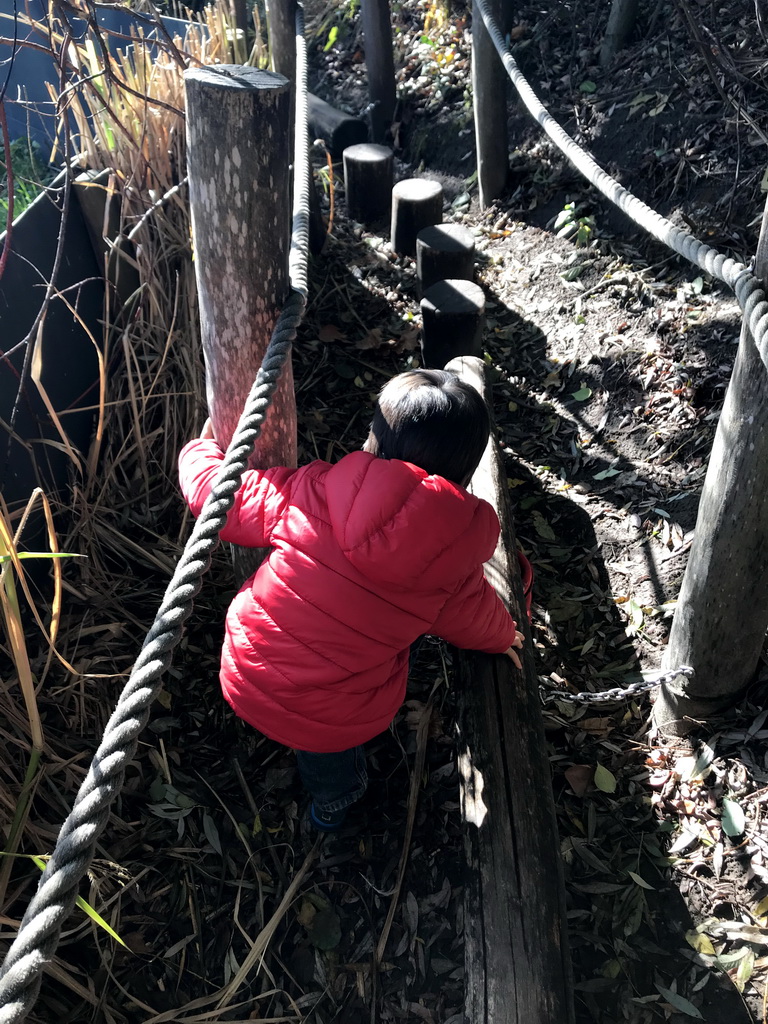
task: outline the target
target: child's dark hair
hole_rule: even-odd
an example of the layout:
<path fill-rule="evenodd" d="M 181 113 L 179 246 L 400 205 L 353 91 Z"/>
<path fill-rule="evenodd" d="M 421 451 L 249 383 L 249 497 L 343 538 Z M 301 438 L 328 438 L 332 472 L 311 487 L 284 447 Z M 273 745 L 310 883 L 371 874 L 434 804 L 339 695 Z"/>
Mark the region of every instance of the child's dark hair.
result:
<path fill-rule="evenodd" d="M 489 437 L 490 421 L 484 400 L 472 386 L 464 382 L 454 373 L 441 370 L 421 369 L 401 373 L 385 385 L 379 395 L 369 435 L 363 450 L 382 458 L 403 460 L 418 466 L 431 475 L 438 475 L 466 487 L 480 460 Z"/>

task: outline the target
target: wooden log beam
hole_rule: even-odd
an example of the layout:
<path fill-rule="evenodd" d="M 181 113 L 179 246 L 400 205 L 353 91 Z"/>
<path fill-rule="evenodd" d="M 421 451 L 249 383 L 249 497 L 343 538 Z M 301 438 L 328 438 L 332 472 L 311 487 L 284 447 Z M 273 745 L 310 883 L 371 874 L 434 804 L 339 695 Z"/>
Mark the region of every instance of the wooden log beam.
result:
<path fill-rule="evenodd" d="M 712 449 L 702 493 L 694 536 L 664 658 L 666 670 L 689 664 L 696 672 L 692 679 L 679 678 L 662 688 L 654 706 L 654 722 L 668 736 L 683 736 L 692 731 L 699 722 L 731 706 L 755 675 L 768 624 L 768 504 L 764 497 L 768 482 L 768 373 L 744 319 L 740 343 Z M 753 273 L 768 287 L 768 201 L 764 210 Z M 726 656 L 724 643 L 732 653 Z"/>
<path fill-rule="evenodd" d="M 313 94 L 308 93 L 308 117 L 310 132 L 310 140 L 322 138 L 334 159 L 339 159 L 346 148 L 355 145 L 366 143 L 368 138 L 368 126 L 363 120 L 339 110 Z"/>
<path fill-rule="evenodd" d="M 515 532 L 508 501 L 507 479 L 494 433 L 470 486 L 472 493 L 492 503 L 502 524 L 500 541 L 486 568 L 486 575 L 526 636 L 521 673 L 506 656 L 457 651 L 457 688 L 460 707 L 458 753 L 466 861 L 464 899 L 465 972 L 465 1021 L 477 1024 L 569 1024 L 574 1021 L 573 991 L 566 928 L 566 909 L 562 864 L 540 697 L 516 551 Z M 490 388 L 481 358 L 459 358 L 446 366 L 478 390 L 491 408 Z"/>
<path fill-rule="evenodd" d="M 285 76 L 248 67 L 221 65 L 185 71 L 189 188 L 203 349 L 205 358 L 207 401 L 215 435 L 223 448 L 231 439 L 289 289 L 288 260 L 290 237 L 290 165 L 293 146 L 288 133 L 290 86 Z M 252 467 L 297 465 L 296 410 L 291 363 L 287 363 L 250 463 Z M 256 567 L 247 549 L 240 549 L 236 559 L 236 574 L 244 579 Z"/>

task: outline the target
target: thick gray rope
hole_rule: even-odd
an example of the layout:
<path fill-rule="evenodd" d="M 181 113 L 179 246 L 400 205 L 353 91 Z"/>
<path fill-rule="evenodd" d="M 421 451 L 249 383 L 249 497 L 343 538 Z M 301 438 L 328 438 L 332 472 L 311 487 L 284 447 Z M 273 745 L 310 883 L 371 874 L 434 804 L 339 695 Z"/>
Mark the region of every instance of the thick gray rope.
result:
<path fill-rule="evenodd" d="M 492 16 L 485 0 L 475 0 L 486 28 L 515 87 L 528 110 L 546 133 L 575 167 L 597 188 L 636 223 L 676 252 L 733 289 L 764 364 L 768 367 L 768 302 L 761 282 L 742 264 L 722 254 L 671 223 L 626 189 L 598 165 L 564 130 L 546 109 L 520 71 L 498 26 Z"/>
<path fill-rule="evenodd" d="M 45 965 L 54 955 L 62 927 L 74 908 L 79 883 L 91 863 L 97 841 L 108 820 L 111 804 L 122 788 L 125 767 L 135 755 L 138 737 L 146 724 L 149 712 L 187 619 L 234 499 L 291 349 L 306 305 L 309 207 L 308 140 L 306 117 L 306 67 L 302 9 L 297 7 L 297 43 L 296 146 L 304 149 L 294 153 L 297 171 L 294 182 L 293 225 L 289 269 L 292 291 L 276 324 L 262 363 L 210 494 L 188 540 L 130 676 L 107 726 L 90 768 L 57 839 L 57 843 L 0 970 L 0 1024 L 20 1024 L 35 1003 Z"/>

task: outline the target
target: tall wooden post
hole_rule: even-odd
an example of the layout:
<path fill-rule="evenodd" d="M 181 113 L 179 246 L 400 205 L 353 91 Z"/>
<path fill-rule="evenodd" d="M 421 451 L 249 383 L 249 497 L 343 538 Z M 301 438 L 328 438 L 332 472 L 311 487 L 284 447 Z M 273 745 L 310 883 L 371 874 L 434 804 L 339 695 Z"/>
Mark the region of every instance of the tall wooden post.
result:
<path fill-rule="evenodd" d="M 290 87 L 284 76 L 248 67 L 222 65 L 187 70 L 185 74 L 189 188 L 203 349 L 206 367 L 208 407 L 217 441 L 225 448 L 229 443 L 289 290 L 288 257 L 290 238 L 290 167 L 292 147 L 288 126 Z M 296 411 L 291 364 L 287 364 L 251 461 L 253 468 L 277 465 L 294 466 L 297 458 Z M 242 549 L 235 559 L 237 575 L 244 579 L 258 564 Z"/>
<path fill-rule="evenodd" d="M 506 185 L 509 167 L 507 120 L 507 102 L 508 76 L 483 22 L 476 0 L 473 4 L 471 73 L 474 104 L 474 114 L 479 194 L 481 207 L 485 208 L 502 193 Z M 511 17 L 509 0 L 486 0 L 486 4 L 503 33 L 508 30 Z"/>
<path fill-rule="evenodd" d="M 663 663 L 668 670 L 682 664 L 693 666 L 695 677 L 663 687 L 654 707 L 654 720 L 664 734 L 680 736 L 689 733 L 698 721 L 732 704 L 736 695 L 753 679 L 768 625 L 768 371 L 758 352 L 745 319 L 733 372 L 720 418 L 704 484 L 692 546 Z M 768 286 L 768 203 L 764 212 L 753 273 Z"/>
<path fill-rule="evenodd" d="M 600 66 L 607 67 L 613 59 L 618 51 L 624 47 L 632 34 L 636 22 L 639 0 L 612 0 L 611 8 L 608 19 L 606 30 L 601 47 L 600 56 Z"/>
<path fill-rule="evenodd" d="M 371 123 L 373 142 L 380 143 L 384 141 L 391 126 L 394 115 L 396 96 L 391 22 L 389 0 L 361 0 L 361 12 L 364 40 L 365 59 L 368 78 L 371 107 Z"/>
<path fill-rule="evenodd" d="M 266 0 L 266 14 L 269 48 L 270 70 L 286 77 L 291 83 L 295 83 L 296 71 L 296 30 L 295 26 L 296 0 Z M 294 116 L 294 95 L 292 91 L 290 105 L 290 129 L 292 134 Z"/>

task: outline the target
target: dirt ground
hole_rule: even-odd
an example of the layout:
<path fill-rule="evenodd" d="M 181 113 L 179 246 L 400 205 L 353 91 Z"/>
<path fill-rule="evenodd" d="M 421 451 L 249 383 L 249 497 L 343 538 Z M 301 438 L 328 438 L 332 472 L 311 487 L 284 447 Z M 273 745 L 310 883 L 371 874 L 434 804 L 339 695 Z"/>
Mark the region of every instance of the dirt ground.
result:
<path fill-rule="evenodd" d="M 444 185 L 445 217 L 472 230 L 487 307 L 485 340 L 518 537 L 536 572 L 532 633 L 541 685 L 576 692 L 617 686 L 659 666 L 692 539 L 702 480 L 739 339 L 740 319 L 734 296 L 630 225 L 565 164 L 510 94 L 510 188 L 488 211 L 478 209 L 470 96 L 468 13 L 409 0 L 393 5 L 400 102 L 393 140 L 398 176 L 432 176 Z M 463 1005 L 462 853 L 450 653 L 431 643 L 419 655 L 404 708 L 389 731 L 368 746 L 371 787 L 342 836 L 325 839 L 270 940 L 261 966 L 224 1011 L 212 1010 L 212 997 L 236 975 L 313 845 L 302 824 L 304 803 L 291 753 L 235 722 L 218 693 L 215 671 L 231 577 L 222 552 L 197 606 L 91 873 L 92 896 L 108 901 L 127 950 L 80 923 L 66 934 L 59 956 L 98 1000 L 46 981 L 34 1022 L 260 1020 L 355 1024 L 376 1020 L 460 1024 Z M 763 809 L 768 783 L 763 664 L 751 692 L 689 751 L 670 750 L 648 731 L 649 698 L 597 709 L 550 701 L 545 718 L 566 881 L 578 1024 L 764 1022 L 768 957 L 768 835 Z M 762 205 L 768 48 L 750 2 L 642 4 L 636 39 L 604 70 L 597 61 L 607 6 L 597 0 L 534 6 L 522 0 L 512 34 L 514 54 L 551 112 L 612 173 L 662 213 L 745 262 L 754 252 Z M 375 392 L 391 375 L 418 363 L 419 311 L 413 262 L 391 256 L 386 227 L 371 232 L 345 218 L 342 181 L 336 180 L 336 217 L 323 254 L 313 262 L 309 310 L 295 350 L 300 459 L 337 459 L 363 442 Z M 353 3 L 312 13 L 311 88 L 336 105 L 360 114 L 368 103 L 362 42 Z M 100 635 L 92 657 L 147 618 L 156 568 L 139 560 L 131 586 L 131 621 Z M 429 707 L 426 761 L 402 887 L 397 886 L 419 728 Z M 397 902 L 381 965 L 373 958 L 393 897 Z M 177 519 L 157 542 L 170 557 L 184 531 Z M 14 915 L 29 893 L 31 875 L 16 885 Z M 733 840 L 722 827 L 741 813 L 744 827 Z M 72 758 L 88 750 L 88 739 L 68 737 Z"/>

